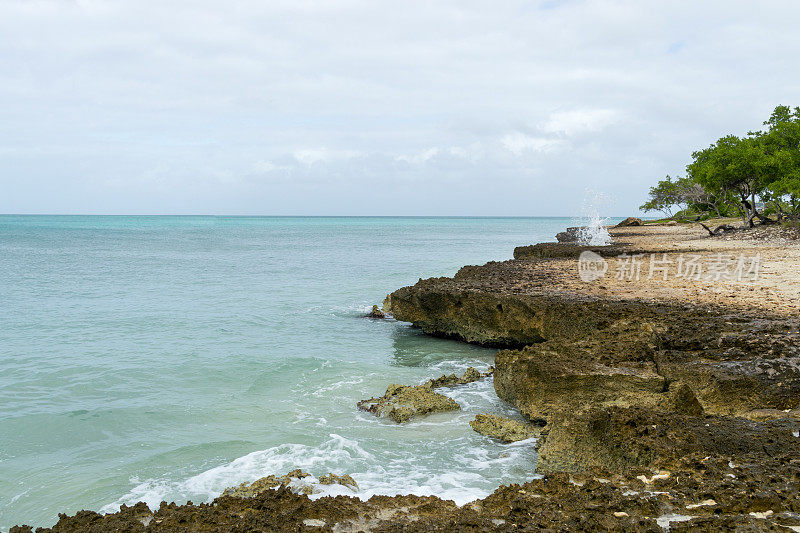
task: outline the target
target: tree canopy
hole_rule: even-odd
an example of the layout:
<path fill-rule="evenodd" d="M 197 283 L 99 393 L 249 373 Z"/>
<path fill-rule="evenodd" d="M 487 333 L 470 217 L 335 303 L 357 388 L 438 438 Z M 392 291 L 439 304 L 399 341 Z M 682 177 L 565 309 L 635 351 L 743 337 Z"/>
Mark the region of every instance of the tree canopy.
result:
<path fill-rule="evenodd" d="M 753 131 L 742 137 L 726 134 L 708 147 L 694 152 L 686 169 L 686 177 L 674 180 L 669 176 L 650 189 L 649 200 L 639 208 L 646 211 L 659 210 L 672 217 L 672 207 L 680 207 L 695 214 L 723 216 L 738 214 L 746 224 L 753 225 L 753 219 L 767 220 L 761 206 L 776 214 L 778 218 L 798 218 L 800 214 L 800 107 L 778 106 L 763 124 L 766 128 L 762 131 Z"/>

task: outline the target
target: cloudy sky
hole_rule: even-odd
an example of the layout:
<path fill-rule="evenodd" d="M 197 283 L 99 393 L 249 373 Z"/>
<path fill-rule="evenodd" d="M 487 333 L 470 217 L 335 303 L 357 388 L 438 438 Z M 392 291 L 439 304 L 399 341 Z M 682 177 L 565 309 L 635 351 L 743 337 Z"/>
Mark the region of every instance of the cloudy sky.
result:
<path fill-rule="evenodd" d="M 656 179 L 681 172 L 691 152 L 725 134 L 755 130 L 777 104 L 800 105 L 800 5 L 796 2 L 569 1 L 483 2 L 464 0 L 385 2 L 374 0 L 168 1 L 159 0 L 1 1 L 0 6 L 0 213 L 146 213 L 394 215 L 572 215 L 580 212 L 587 188 L 611 196 L 605 215 L 632 215 Z"/>

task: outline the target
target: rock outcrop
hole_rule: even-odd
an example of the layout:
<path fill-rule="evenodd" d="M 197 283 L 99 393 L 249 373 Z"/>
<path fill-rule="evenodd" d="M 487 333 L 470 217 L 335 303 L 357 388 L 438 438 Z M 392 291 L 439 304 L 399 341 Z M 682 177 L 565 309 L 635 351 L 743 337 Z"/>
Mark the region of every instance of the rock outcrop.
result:
<path fill-rule="evenodd" d="M 628 217 L 617 224 L 616 227 L 624 227 L 641 226 L 643 223 L 642 219 L 635 217 Z"/>
<path fill-rule="evenodd" d="M 611 316 L 617 318 L 628 309 L 610 309 L 608 304 L 594 299 L 567 301 L 559 297 L 501 293 L 480 286 L 472 287 L 463 283 L 466 277 L 463 268 L 455 278 L 435 278 L 421 281 L 414 286 L 401 289 L 389 295 L 386 303 L 396 319 L 412 323 L 431 335 L 456 339 L 491 347 L 521 347 L 540 342 L 555 336 L 587 335 L 607 323 Z M 604 313 L 590 313 L 594 308 L 604 308 Z"/>
<path fill-rule="evenodd" d="M 386 314 L 376 305 L 373 305 L 371 311 L 366 315 L 368 319 L 369 318 L 378 319 L 382 319 L 386 318 Z"/>
<path fill-rule="evenodd" d="M 531 423 L 547 424 L 540 440 L 539 472 L 601 468 L 614 471 L 658 465 L 675 459 L 668 450 L 716 455 L 757 453 L 745 440 L 771 450 L 768 440 L 780 426 L 780 445 L 797 448 L 798 441 L 788 429 L 797 428 L 797 419 L 789 415 L 800 407 L 800 323 L 795 315 L 775 312 L 770 307 L 754 308 L 742 292 L 755 287 L 722 285 L 708 280 L 678 280 L 679 284 L 651 276 L 634 280 L 620 275 L 606 278 L 591 286 L 577 279 L 575 258 L 590 247 L 551 243 L 516 248 L 515 260 L 463 268 L 452 278 L 432 278 L 391 293 L 384 304 L 397 319 L 411 322 L 427 333 L 505 349 L 496 354 L 494 384 L 498 396 L 516 407 Z M 695 241 L 648 240 L 644 246 L 624 227 L 615 246 L 597 249 L 598 256 L 652 254 L 660 259 L 688 252 L 714 257 Z M 653 441 L 626 432 L 633 427 L 652 432 Z M 648 227 L 635 229 L 673 235 L 678 229 Z M 747 436 L 739 440 L 721 439 L 731 433 Z M 732 295 L 721 301 L 722 290 Z"/>
<path fill-rule="evenodd" d="M 472 367 L 468 367 L 464 374 L 458 377 L 456 374 L 444 375 L 444 374 L 437 378 L 428 380 L 424 385 L 432 389 L 443 387 L 450 387 L 458 385 L 462 385 L 474 382 L 492 375 L 494 371 L 494 367 L 490 366 L 486 372 L 481 372 Z"/>
<path fill-rule="evenodd" d="M 557 234 L 556 237 L 558 242 L 564 242 L 569 243 L 578 242 L 582 228 L 578 227 L 569 227 L 564 231 Z"/>
<path fill-rule="evenodd" d="M 418 386 L 408 386 L 392 384 L 387 389 L 383 396 L 360 401 L 357 405 L 359 409 L 375 414 L 376 416 L 389 418 L 399 423 L 407 422 L 413 417 L 426 415 L 437 412 L 442 412 L 461 409 L 456 401 L 442 394 L 434 392 L 431 388 L 424 385 Z"/>
<path fill-rule="evenodd" d="M 325 485 L 329 485 L 338 484 L 350 488 L 354 490 L 358 490 L 358 485 L 354 479 L 348 474 L 340 475 L 330 473 L 319 477 L 320 484 Z"/>
<path fill-rule="evenodd" d="M 800 529 L 800 464 L 791 451 L 768 443 L 767 453 L 743 454 L 735 458 L 692 453 L 673 462 L 668 469 L 633 469 L 625 473 L 602 472 L 555 472 L 525 483 L 503 486 L 487 497 L 459 507 L 454 502 L 428 496 L 375 496 L 366 501 L 344 496 L 311 500 L 282 486 L 246 498 L 221 496 L 210 503 L 180 505 L 163 503 L 152 511 L 142 502 L 130 507 L 123 505 L 119 512 L 103 515 L 90 511 L 81 511 L 72 516 L 61 515 L 55 527 L 36 530 L 42 533 L 127 532 L 164 533 L 198 531 L 216 532 L 243 531 L 369 531 L 377 532 L 526 531 L 644 531 L 660 533 L 664 531 L 790 531 Z M 32 533 L 33 529 L 27 526 L 14 526 L 9 533 Z"/>
<path fill-rule="evenodd" d="M 609 472 L 624 473 L 638 468 L 657 469 L 672 469 L 684 457 L 694 453 L 710 456 L 759 456 L 765 459 L 793 449 L 797 451 L 800 444 L 794 434 L 800 426 L 797 421 L 779 420 L 761 423 L 737 417 L 715 417 L 689 416 L 643 408 L 605 407 L 591 407 L 578 411 L 560 411 L 550 419 L 539 452 L 537 471 L 544 473 L 563 471 L 584 471 L 601 470 Z"/>
<path fill-rule="evenodd" d="M 282 476 L 271 475 L 260 478 L 252 482 L 245 482 L 235 487 L 229 487 L 223 492 L 223 496 L 228 496 L 240 498 L 251 498 L 270 490 L 283 486 L 288 486 L 294 481 L 309 477 L 311 475 L 298 469 L 296 469 Z M 299 491 L 310 493 L 310 490 L 306 491 Z"/>
<path fill-rule="evenodd" d="M 442 412 L 461 409 L 459 405 L 452 399 L 433 390 L 437 388 L 466 384 L 488 376 L 493 373 L 493 368 L 483 374 L 470 366 L 461 377 L 454 374 L 441 376 L 430 380 L 419 386 L 390 385 L 383 396 L 372 398 L 358 402 L 358 408 L 372 413 L 377 416 L 389 418 L 399 423 L 405 422 L 416 416 L 422 416 L 437 412 Z"/>

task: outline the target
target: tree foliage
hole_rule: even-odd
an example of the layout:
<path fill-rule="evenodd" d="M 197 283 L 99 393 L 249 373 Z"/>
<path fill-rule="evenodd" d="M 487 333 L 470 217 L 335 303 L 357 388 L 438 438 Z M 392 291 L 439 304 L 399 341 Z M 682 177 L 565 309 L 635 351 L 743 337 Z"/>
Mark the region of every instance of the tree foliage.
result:
<path fill-rule="evenodd" d="M 723 216 L 739 213 L 745 223 L 752 225 L 755 218 L 765 222 L 769 221 L 760 210 L 760 205 L 767 206 L 780 218 L 798 218 L 800 214 L 800 107 L 778 106 L 764 124 L 766 130 L 750 132 L 745 136 L 725 135 L 706 148 L 693 152 L 691 161 L 686 168 L 686 177 L 673 181 L 669 176 L 650 189 L 649 199 L 640 209 L 647 211 L 659 210 L 671 217 L 673 207 L 681 207 L 700 214 Z"/>

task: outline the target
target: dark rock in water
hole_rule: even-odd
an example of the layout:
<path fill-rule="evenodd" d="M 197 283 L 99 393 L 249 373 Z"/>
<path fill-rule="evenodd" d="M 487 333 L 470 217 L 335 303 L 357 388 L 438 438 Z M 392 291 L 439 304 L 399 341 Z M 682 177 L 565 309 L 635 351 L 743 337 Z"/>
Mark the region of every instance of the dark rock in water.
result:
<path fill-rule="evenodd" d="M 442 412 L 461 409 L 456 401 L 442 394 L 434 392 L 435 388 L 454 386 L 469 383 L 488 376 L 492 374 L 493 368 L 483 374 L 470 366 L 465 373 L 460 377 L 454 374 L 440 376 L 439 378 L 431 379 L 419 386 L 390 385 L 383 396 L 360 401 L 357 405 L 360 409 L 373 413 L 377 416 L 390 418 L 399 423 L 405 422 L 415 416 L 421 416 L 436 412 Z"/>
<path fill-rule="evenodd" d="M 372 398 L 358 402 L 358 408 L 367 411 L 381 417 L 387 417 L 399 423 L 405 422 L 415 416 L 420 416 L 442 411 L 459 410 L 460 406 L 451 398 L 435 392 L 427 385 L 413 386 L 408 386 L 392 384 L 388 387 L 386 392 L 382 397 Z"/>
<path fill-rule="evenodd" d="M 470 383 L 489 376 L 493 374 L 494 368 L 490 366 L 488 371 L 484 373 L 480 372 L 473 367 L 469 367 L 462 376 L 457 376 L 456 374 L 444 375 L 444 374 L 438 378 L 428 380 L 424 385 L 433 389 L 441 387 L 448 387 Z"/>
<path fill-rule="evenodd" d="M 386 318 L 386 313 L 383 312 L 377 305 L 373 305 L 371 310 L 366 316 L 369 318 L 379 319 L 383 319 Z"/>
<path fill-rule="evenodd" d="M 469 423 L 473 430 L 481 434 L 492 437 L 507 443 L 515 442 L 531 438 L 540 434 L 542 428 L 500 416 L 488 414 L 479 414 Z"/>
<path fill-rule="evenodd" d="M 640 218 L 634 217 L 628 217 L 622 221 L 617 224 L 616 227 L 623 227 L 640 226 L 644 223 Z"/>
<path fill-rule="evenodd" d="M 580 233 L 583 228 L 579 227 L 568 227 L 565 231 L 561 232 L 556 235 L 557 242 L 564 242 L 571 243 L 578 242 L 580 238 Z"/>

